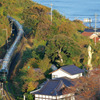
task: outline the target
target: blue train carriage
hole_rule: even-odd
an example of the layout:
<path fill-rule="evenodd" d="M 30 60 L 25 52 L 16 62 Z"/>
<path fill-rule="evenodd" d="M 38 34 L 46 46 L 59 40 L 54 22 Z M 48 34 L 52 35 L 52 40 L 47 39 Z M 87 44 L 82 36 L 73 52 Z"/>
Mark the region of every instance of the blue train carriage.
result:
<path fill-rule="evenodd" d="M 0 72 L 0 80 L 1 82 L 5 82 L 7 79 L 8 70 L 6 69 L 1 69 Z"/>
<path fill-rule="evenodd" d="M 20 26 L 20 23 L 11 17 L 9 15 L 8 17 L 7 15 L 8 19 L 13 20 L 15 27 L 16 25 L 17 31 L 17 36 L 14 42 L 8 50 L 3 60 L 2 68 L 0 70 L 0 81 L 5 82 L 7 80 L 7 76 L 9 72 L 9 67 L 11 59 L 16 48 L 19 42 L 20 41 L 22 36 L 23 36 L 24 32 L 22 26 L 21 24 Z"/>

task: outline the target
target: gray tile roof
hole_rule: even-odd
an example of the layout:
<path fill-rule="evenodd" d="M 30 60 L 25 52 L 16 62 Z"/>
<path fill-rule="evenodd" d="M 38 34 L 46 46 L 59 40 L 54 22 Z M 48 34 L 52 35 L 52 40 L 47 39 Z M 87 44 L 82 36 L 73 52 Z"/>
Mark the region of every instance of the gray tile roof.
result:
<path fill-rule="evenodd" d="M 43 85 L 43 89 L 42 87 L 39 91 L 32 93 L 35 94 L 48 95 L 54 96 L 58 95 L 62 95 L 62 86 L 66 86 L 67 87 L 72 85 L 71 81 L 66 78 L 62 77 L 64 78 L 59 78 L 51 80 L 48 80 L 44 86 Z"/>
<path fill-rule="evenodd" d="M 81 69 L 74 65 L 67 65 L 69 66 L 64 66 L 60 68 L 66 72 L 70 73 L 72 75 L 82 73 L 85 71 Z"/>
<path fill-rule="evenodd" d="M 50 80 L 46 82 L 46 83 L 41 90 L 35 93 L 36 94 L 49 95 L 56 95 L 56 90 L 59 84 L 60 86 L 61 82 L 58 80 Z"/>
<path fill-rule="evenodd" d="M 64 84 L 66 87 L 73 86 L 73 81 L 72 80 L 67 78 L 68 77 L 63 77 L 61 78 L 57 78 L 54 80 L 61 80 Z"/>

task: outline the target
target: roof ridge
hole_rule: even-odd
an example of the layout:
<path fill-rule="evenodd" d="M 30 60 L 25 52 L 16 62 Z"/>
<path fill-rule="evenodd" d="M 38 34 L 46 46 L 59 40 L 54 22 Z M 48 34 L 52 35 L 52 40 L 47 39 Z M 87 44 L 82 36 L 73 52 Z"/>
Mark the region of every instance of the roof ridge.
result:
<path fill-rule="evenodd" d="M 65 73 L 67 73 L 71 75 L 71 74 L 63 69 L 60 69 Z"/>
<path fill-rule="evenodd" d="M 59 84 L 57 86 L 51 93 L 52 95 L 55 91 L 57 94 L 57 89 L 62 82 L 64 84 L 62 80 L 58 80 L 59 82 Z"/>
<path fill-rule="evenodd" d="M 58 85 L 55 89 L 57 89 L 60 84 L 62 83 L 65 84 L 61 81 L 63 80 L 58 80 L 60 81 Z"/>

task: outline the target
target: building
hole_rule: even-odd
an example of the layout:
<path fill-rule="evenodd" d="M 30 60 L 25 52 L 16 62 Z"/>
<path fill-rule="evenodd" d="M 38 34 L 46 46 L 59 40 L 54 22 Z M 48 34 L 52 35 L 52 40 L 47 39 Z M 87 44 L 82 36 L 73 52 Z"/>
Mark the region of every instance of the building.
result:
<path fill-rule="evenodd" d="M 83 70 L 74 65 L 67 65 L 69 66 L 64 66 L 50 73 L 51 75 L 52 73 L 52 79 L 56 78 L 65 77 L 70 78 L 68 79 L 73 79 L 81 77 L 83 72 L 85 72 Z"/>
<path fill-rule="evenodd" d="M 46 81 L 46 82 L 43 87 L 37 90 L 30 92 L 31 94 L 35 95 L 35 100 L 67 100 L 64 98 L 67 98 L 69 100 L 75 100 L 74 93 L 71 93 L 63 94 L 63 89 L 68 88 L 71 86 L 73 86 L 75 85 L 71 82 L 75 79 L 81 77 L 83 72 L 84 72 L 83 70 L 74 65 L 70 65 L 68 66 L 64 66 L 50 73 L 52 75 L 52 79 Z"/>
<path fill-rule="evenodd" d="M 91 39 L 92 39 L 96 42 L 100 41 L 100 29 L 97 29 L 95 33 L 95 30 L 91 28 L 92 29 L 85 29 L 83 33 L 82 34 L 82 35 L 90 38 Z"/>

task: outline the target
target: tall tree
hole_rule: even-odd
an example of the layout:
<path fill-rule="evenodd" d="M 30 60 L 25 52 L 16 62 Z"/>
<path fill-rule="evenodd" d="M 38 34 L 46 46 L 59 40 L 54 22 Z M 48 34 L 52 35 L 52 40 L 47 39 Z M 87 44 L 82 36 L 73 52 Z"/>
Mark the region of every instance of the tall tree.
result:
<path fill-rule="evenodd" d="M 59 35 L 54 36 L 52 40 L 51 38 L 50 42 L 49 40 L 46 48 L 46 55 L 48 55 L 48 56 L 51 60 L 51 62 L 55 62 L 61 65 L 70 64 L 74 63 L 74 60 L 77 59 L 78 56 L 79 58 L 82 52 L 80 51 L 82 51 L 80 47 L 77 43 L 73 41 L 74 40 L 64 35 L 59 34 Z"/>

